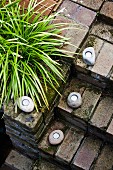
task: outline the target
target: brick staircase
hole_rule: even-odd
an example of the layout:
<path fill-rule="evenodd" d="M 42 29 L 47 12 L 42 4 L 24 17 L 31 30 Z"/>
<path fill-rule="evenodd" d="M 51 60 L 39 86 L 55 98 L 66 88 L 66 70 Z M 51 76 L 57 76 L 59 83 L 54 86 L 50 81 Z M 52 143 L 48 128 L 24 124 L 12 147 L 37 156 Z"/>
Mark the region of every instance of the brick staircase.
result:
<path fill-rule="evenodd" d="M 65 36 L 70 38 L 70 42 L 79 47 L 80 49 L 73 47 L 67 46 L 63 49 L 70 49 L 74 57 L 75 57 L 72 64 L 70 76 L 66 84 L 61 97 L 58 104 L 53 111 L 54 119 L 50 122 L 48 126 L 44 132 L 42 137 L 38 143 L 38 149 L 39 153 L 37 156 L 37 160 L 34 165 L 32 160 L 22 155 L 16 151 L 11 151 L 4 164 L 1 170 L 7 170 L 7 168 L 11 168 L 9 170 L 17 169 L 20 170 L 42 170 L 45 166 L 47 170 L 63 169 L 70 170 L 113 170 L 113 27 L 112 29 L 113 21 L 113 2 L 111 1 L 97 0 L 97 2 L 92 1 L 88 0 L 84 1 L 78 0 L 69 1 L 71 0 L 64 0 L 59 9 L 65 8 L 62 14 L 58 19 L 63 22 L 71 22 L 77 24 L 78 29 L 67 30 L 63 32 L 64 36 Z M 95 50 L 96 58 L 96 62 L 94 66 L 90 67 L 85 64 L 82 59 L 82 51 L 89 46 L 93 46 Z M 78 109 L 74 109 L 70 108 L 67 104 L 67 98 L 70 92 L 74 91 L 79 92 L 81 95 L 83 100 L 82 105 Z M 63 141 L 60 145 L 54 146 L 49 144 L 48 137 L 51 132 L 57 129 L 61 129 L 64 133 L 65 137 Z M 22 162 L 21 169 L 15 160 L 19 158 L 20 163 L 22 159 L 27 161 L 25 166 Z M 46 164 L 42 159 L 49 161 Z M 41 166 L 39 162 L 42 162 Z"/>
<path fill-rule="evenodd" d="M 79 52 L 79 55 L 75 54 L 75 59 L 73 63 L 72 73 L 68 82 L 65 88 L 57 106 L 54 111 L 55 116 L 55 120 L 51 126 L 49 125 L 48 129 L 39 143 L 38 147 L 41 154 L 44 158 L 52 161 L 61 166 L 65 169 L 94 170 L 107 170 L 113 168 L 113 119 L 113 92 L 112 94 L 113 81 L 112 77 L 113 77 L 113 36 L 112 32 L 113 16 L 111 10 L 113 6 L 113 2 L 98 1 L 97 6 L 93 6 L 89 1 L 76 1 L 76 3 L 71 1 L 65 0 L 61 6 L 60 9 L 64 7 L 67 9 L 63 12 L 63 17 L 68 17 L 68 20 L 72 20 L 78 23 L 82 24 L 82 29 L 84 26 L 84 33 L 81 31 L 76 32 L 76 31 L 69 33 L 65 33 L 66 36 L 70 35 L 70 42 L 77 44 L 82 48 L 73 52 Z M 89 67 L 83 62 L 81 54 L 84 48 L 89 46 L 93 46 L 95 50 L 96 58 L 96 62 L 93 67 Z M 48 141 L 48 137 L 50 132 L 55 129 L 60 129 L 65 133 L 65 138 L 61 145 L 57 146 L 51 146 Z M 82 96 L 83 103 L 81 107 L 77 109 L 70 108 L 67 104 L 67 98 L 70 92 L 73 91 L 79 92 Z M 79 7 L 79 10 L 81 7 L 81 14 L 87 12 L 87 15 L 90 15 L 90 19 L 86 22 L 84 17 L 81 17 L 79 13 L 74 13 L 74 11 L 77 11 L 79 4 L 84 5 Z M 98 21 L 94 19 L 96 9 L 100 11 L 100 15 L 97 17 Z M 87 7 L 94 10 L 88 11 L 83 7 Z M 111 21 L 110 26 L 106 20 Z M 77 36 L 79 37 L 79 41 L 76 37 Z M 78 35 L 83 35 L 81 37 Z M 58 122 L 55 121 L 58 119 Z"/>

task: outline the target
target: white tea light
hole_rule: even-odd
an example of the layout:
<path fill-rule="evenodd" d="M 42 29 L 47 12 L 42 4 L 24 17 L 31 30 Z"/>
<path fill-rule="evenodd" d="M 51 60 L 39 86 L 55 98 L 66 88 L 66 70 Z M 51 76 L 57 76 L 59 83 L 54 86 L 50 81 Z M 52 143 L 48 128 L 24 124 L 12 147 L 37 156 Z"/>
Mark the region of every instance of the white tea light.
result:
<path fill-rule="evenodd" d="M 78 108 L 82 103 L 82 99 L 80 94 L 76 92 L 71 92 L 68 97 L 67 100 L 67 104 L 72 108 Z"/>
<path fill-rule="evenodd" d="M 75 101 L 79 98 L 75 95 L 72 95 L 71 98 L 72 101 L 75 102 L 77 102 Z"/>
<path fill-rule="evenodd" d="M 28 106 L 30 103 L 28 99 L 24 99 L 22 102 L 23 107 L 24 106 Z"/>
<path fill-rule="evenodd" d="M 21 97 L 17 100 L 17 104 L 20 110 L 21 110 L 27 113 L 32 112 L 34 109 L 34 104 L 31 98 L 27 96 L 23 96 Z"/>
<path fill-rule="evenodd" d="M 95 63 L 95 52 L 93 47 L 89 47 L 85 49 L 84 48 L 83 55 L 83 61 L 88 65 L 94 65 Z"/>
<path fill-rule="evenodd" d="M 63 140 L 64 139 L 64 135 L 62 131 L 60 130 L 55 130 L 51 132 L 49 136 L 49 143 L 52 145 L 56 145 L 60 144 Z"/>
<path fill-rule="evenodd" d="M 89 52 L 85 52 L 87 53 L 85 54 L 87 58 L 91 59 L 90 58 L 92 57 L 92 53 L 88 51 Z"/>
<path fill-rule="evenodd" d="M 58 139 L 60 136 L 60 134 L 58 133 L 54 133 L 53 136 L 54 139 Z"/>

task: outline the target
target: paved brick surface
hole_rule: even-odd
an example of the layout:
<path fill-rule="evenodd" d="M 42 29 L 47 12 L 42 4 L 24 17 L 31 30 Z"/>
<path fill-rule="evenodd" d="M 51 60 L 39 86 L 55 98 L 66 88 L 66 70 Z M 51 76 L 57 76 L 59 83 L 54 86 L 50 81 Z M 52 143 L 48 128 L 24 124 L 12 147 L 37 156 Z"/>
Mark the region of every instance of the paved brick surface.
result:
<path fill-rule="evenodd" d="M 82 104 L 80 108 L 74 110 L 72 114 L 73 114 L 78 117 L 80 118 L 88 121 L 90 118 L 92 114 L 99 99 L 101 95 L 101 90 L 97 89 L 93 87 L 90 87 L 86 89 L 83 94 L 82 99 Z"/>
<path fill-rule="evenodd" d="M 91 169 L 93 170 L 112 170 L 113 168 L 113 146 L 111 145 L 106 145 L 101 152 L 101 153 L 94 167 L 94 168 Z"/>
<path fill-rule="evenodd" d="M 90 26 L 94 20 L 96 15 L 96 13 L 86 8 L 75 3 L 68 0 L 64 0 L 60 8 L 60 9 L 65 8 L 64 12 L 62 13 L 69 18 L 73 19 L 73 20 L 86 26 Z"/>
<path fill-rule="evenodd" d="M 38 161 L 36 161 L 32 170 L 63 170 L 58 167 L 58 166 L 48 162 L 47 161 L 42 159 L 41 157 Z"/>
<path fill-rule="evenodd" d="M 45 152 L 45 153 L 49 153 L 50 155 L 54 155 L 56 151 L 58 146 L 54 146 L 50 144 L 48 139 L 49 135 L 53 130 L 57 130 L 58 129 L 63 131 L 65 135 L 66 128 L 67 130 L 67 125 L 64 125 L 64 123 L 58 121 L 54 121 L 56 122 L 53 122 L 51 126 L 49 126 L 47 130 L 44 134 L 44 135 L 41 140 L 38 146 L 38 148 Z"/>
<path fill-rule="evenodd" d="M 64 24 L 66 25 L 61 27 L 60 25 L 60 28 L 64 28 L 63 29 L 61 33 L 62 36 L 64 36 L 70 40 L 67 41 L 71 44 L 64 44 L 62 48 L 63 51 L 64 49 L 64 53 L 69 55 L 72 56 L 73 56 L 78 49 L 81 44 L 83 41 L 88 32 L 88 28 L 87 27 L 80 24 L 77 24 L 76 22 L 69 18 L 65 16 L 59 15 L 61 16 L 57 16 L 54 21 L 53 23 L 59 24 L 57 23 L 61 22 L 59 23 L 66 23 Z M 64 29 L 66 27 L 68 27 L 68 29 Z M 70 26 L 70 30 L 69 28 Z"/>
<path fill-rule="evenodd" d="M 106 20 L 110 19 L 111 22 L 109 22 L 113 24 L 113 2 L 108 2 L 110 1 L 106 2 L 105 2 L 100 12 L 101 14 L 106 16 L 108 18 Z"/>
<path fill-rule="evenodd" d="M 105 0 L 82 0 L 84 1 L 80 0 L 72 0 L 75 2 L 85 6 L 86 7 L 90 8 L 94 10 L 99 10 L 99 9 L 104 1 Z"/>
<path fill-rule="evenodd" d="M 66 163 L 70 163 L 70 162 L 78 148 L 80 144 L 82 139 L 83 139 L 84 135 L 84 132 L 76 128 L 73 128 L 69 130 L 63 142 L 58 149 L 58 150 L 55 155 L 56 155 L 56 159 L 57 159 L 62 162 Z"/>
<path fill-rule="evenodd" d="M 86 66 L 88 65 L 84 63 L 82 57 L 82 53 L 85 48 L 89 47 L 93 47 L 95 51 L 95 53 L 96 59 L 103 45 L 104 41 L 94 36 L 89 36 L 88 38 L 82 47 L 79 53 L 81 54 L 77 55 L 74 63 L 75 65 L 75 67 L 77 70 L 78 71 L 88 74 L 88 71 L 92 69 L 92 67 Z"/>
<path fill-rule="evenodd" d="M 14 150 L 12 150 L 8 156 L 5 162 L 5 164 L 9 166 L 10 167 L 14 167 L 15 169 L 22 170 L 32 170 L 32 166 L 33 162 L 32 160 L 26 157 Z"/>
<path fill-rule="evenodd" d="M 53 22 L 55 24 L 59 25 L 59 23 L 66 24 L 66 27 L 65 25 L 61 26 L 58 27 L 61 28 L 67 28 L 69 25 L 70 24 L 71 26 L 72 20 L 64 16 L 60 15 L 58 16 L 57 16 Z M 65 30 L 62 30 L 61 34 L 62 36 L 66 36 L 67 34 L 68 29 L 63 29 Z"/>
<path fill-rule="evenodd" d="M 77 168 L 77 167 L 82 169 L 83 170 L 89 170 L 90 167 L 97 156 L 102 142 L 98 139 L 95 139 L 94 137 L 94 139 L 90 137 L 87 137 L 84 141 L 83 143 L 77 152 L 74 158 L 72 166 L 73 168 L 73 170 Z"/>
<path fill-rule="evenodd" d="M 91 34 L 97 35 L 99 37 L 111 42 L 112 44 L 113 42 L 113 27 L 109 25 L 107 25 L 104 23 L 99 21 L 97 22 L 96 22 L 91 31 Z"/>
<path fill-rule="evenodd" d="M 75 22 L 72 22 L 72 23 L 77 25 L 73 26 L 73 28 L 69 29 L 66 34 L 66 38 L 69 38 L 69 43 L 73 45 L 64 45 L 63 49 L 66 50 L 70 51 L 71 52 L 70 55 L 73 56 L 78 49 L 79 47 L 82 43 L 88 32 L 88 28 L 87 27 L 80 24 L 79 25 Z"/>
<path fill-rule="evenodd" d="M 58 108 L 61 108 L 59 109 L 67 112 L 70 113 L 74 110 L 68 106 L 67 103 L 67 98 L 70 93 L 76 91 L 74 92 L 79 92 L 81 94 L 84 92 L 86 83 L 84 83 L 80 81 L 75 78 L 72 78 L 71 80 L 67 85 L 61 98 L 60 99 L 58 106 Z"/>
<path fill-rule="evenodd" d="M 102 76 L 107 77 L 112 67 L 113 63 L 113 45 L 112 45 L 108 43 L 104 43 L 104 44 L 97 59 L 95 64 L 92 69 L 92 73 L 93 72 Z"/>
<path fill-rule="evenodd" d="M 103 97 L 98 106 L 91 120 L 91 123 L 95 126 L 99 128 L 106 129 L 113 113 L 113 103 L 112 105 L 113 101 L 113 98 L 109 97 Z"/>

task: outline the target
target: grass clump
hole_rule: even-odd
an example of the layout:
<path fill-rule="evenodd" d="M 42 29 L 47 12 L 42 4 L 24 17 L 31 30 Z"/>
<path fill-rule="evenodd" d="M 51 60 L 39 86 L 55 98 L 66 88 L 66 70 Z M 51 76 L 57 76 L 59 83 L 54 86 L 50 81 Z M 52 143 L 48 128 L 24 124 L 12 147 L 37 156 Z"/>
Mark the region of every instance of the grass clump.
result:
<path fill-rule="evenodd" d="M 14 102 L 18 99 L 16 98 L 26 95 L 30 96 L 33 100 L 35 104 L 36 109 L 38 110 L 38 105 L 42 106 L 42 103 L 49 107 L 48 102 L 46 95 L 49 86 L 56 90 L 56 86 L 59 86 L 58 79 L 64 80 L 61 71 L 60 65 L 57 61 L 58 58 L 66 57 L 67 56 L 61 52 L 63 51 L 59 48 L 68 40 L 60 34 L 65 24 L 52 22 L 57 14 L 53 14 L 49 16 L 42 17 L 44 12 L 40 13 L 40 11 L 35 11 L 37 5 L 35 0 L 30 1 L 27 9 L 20 7 L 20 0 L 13 1 L 9 0 L 9 4 L 1 3 L 6 5 L 1 5 L 0 10 L 0 93 L 1 97 L 0 106 L 4 102 L 8 103 L 12 96 L 14 100 Z"/>

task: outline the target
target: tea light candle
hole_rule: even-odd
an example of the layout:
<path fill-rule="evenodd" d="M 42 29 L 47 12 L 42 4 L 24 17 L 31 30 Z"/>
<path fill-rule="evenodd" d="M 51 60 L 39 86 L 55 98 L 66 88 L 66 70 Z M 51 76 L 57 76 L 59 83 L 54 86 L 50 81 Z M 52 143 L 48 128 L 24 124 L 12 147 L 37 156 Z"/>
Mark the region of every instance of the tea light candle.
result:
<path fill-rule="evenodd" d="M 82 99 L 80 94 L 76 92 L 71 92 L 68 97 L 67 99 L 67 103 L 71 108 L 75 108 L 79 107 L 82 103 Z"/>
<path fill-rule="evenodd" d="M 60 144 L 63 140 L 64 139 L 64 135 L 62 131 L 60 130 L 55 130 L 51 132 L 49 136 L 49 143 L 52 145 L 56 145 Z"/>
<path fill-rule="evenodd" d="M 83 60 L 87 65 L 91 66 L 95 64 L 96 57 L 95 56 L 95 52 L 93 47 L 88 47 L 84 49 L 83 52 Z"/>
<path fill-rule="evenodd" d="M 74 103 L 76 101 L 78 97 L 76 95 L 72 95 L 74 96 L 71 96 L 71 99 Z"/>
<path fill-rule="evenodd" d="M 20 110 L 21 110 L 27 113 L 32 112 L 34 109 L 34 105 L 33 101 L 30 97 L 26 96 L 21 96 L 23 97 L 18 98 L 17 103 L 18 106 Z"/>
<path fill-rule="evenodd" d="M 23 106 L 28 106 L 30 104 L 29 100 L 25 99 L 22 101 Z"/>
<path fill-rule="evenodd" d="M 91 58 L 92 57 L 92 53 L 88 51 L 88 52 L 85 53 L 85 54 L 87 58 Z"/>
<path fill-rule="evenodd" d="M 60 134 L 58 133 L 54 133 L 53 136 L 54 139 L 58 139 L 60 136 Z"/>

